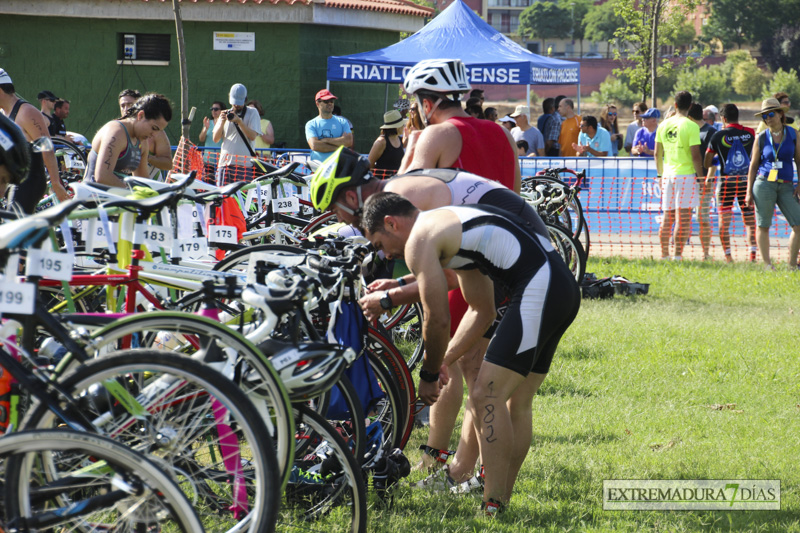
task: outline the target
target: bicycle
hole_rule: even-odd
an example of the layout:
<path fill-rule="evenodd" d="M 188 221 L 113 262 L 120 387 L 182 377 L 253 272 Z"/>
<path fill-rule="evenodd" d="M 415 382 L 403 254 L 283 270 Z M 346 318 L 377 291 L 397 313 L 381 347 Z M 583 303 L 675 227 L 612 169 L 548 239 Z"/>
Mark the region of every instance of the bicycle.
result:
<path fill-rule="evenodd" d="M 192 506 L 174 480 L 164 472 L 163 466 L 155 463 L 142 454 L 128 448 L 115 441 L 93 434 L 61 428 L 56 430 L 25 431 L 0 437 L 0 456 L 5 462 L 4 518 L 3 529 L 7 531 L 73 530 L 130 532 L 156 529 L 192 533 L 205 531 Z"/>

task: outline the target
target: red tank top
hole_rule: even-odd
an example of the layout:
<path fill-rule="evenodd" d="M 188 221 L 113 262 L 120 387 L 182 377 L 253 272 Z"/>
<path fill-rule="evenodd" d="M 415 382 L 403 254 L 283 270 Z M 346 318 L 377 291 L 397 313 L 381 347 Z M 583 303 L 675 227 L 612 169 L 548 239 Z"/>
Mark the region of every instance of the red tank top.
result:
<path fill-rule="evenodd" d="M 448 121 L 457 127 L 462 138 L 462 148 L 458 158 L 452 166 L 456 167 L 500 183 L 513 191 L 517 158 L 501 126 L 491 121 L 467 117 L 452 117 Z M 448 298 L 451 315 L 451 338 L 468 308 L 460 288 L 448 292 Z"/>
<path fill-rule="evenodd" d="M 501 126 L 491 121 L 468 117 L 454 117 L 447 120 L 458 128 L 462 141 L 462 150 L 453 166 L 457 167 L 486 178 L 500 183 L 513 190 L 515 178 L 515 167 L 517 159 Z"/>

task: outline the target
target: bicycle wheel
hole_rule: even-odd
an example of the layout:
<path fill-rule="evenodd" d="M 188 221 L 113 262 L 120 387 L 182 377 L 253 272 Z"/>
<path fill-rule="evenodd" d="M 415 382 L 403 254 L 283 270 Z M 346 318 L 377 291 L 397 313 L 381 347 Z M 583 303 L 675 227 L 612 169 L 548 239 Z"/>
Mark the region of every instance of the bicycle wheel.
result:
<path fill-rule="evenodd" d="M 562 201 L 550 206 L 539 204 L 534 207 L 546 223 L 560 225 L 582 244 L 585 254 L 588 255 L 590 243 L 589 232 L 585 219 L 581 202 L 578 196 L 567 183 L 557 178 L 545 176 L 535 176 L 524 180 L 523 187 L 534 189 L 537 184 L 543 184 L 547 187 L 546 191 L 554 188 L 564 191 L 565 195 Z"/>
<path fill-rule="evenodd" d="M 5 531 L 59 531 L 106 532 L 112 530 L 121 532 L 164 531 L 203 532 L 203 526 L 190 503 L 181 490 L 163 469 L 143 455 L 115 441 L 97 435 L 62 429 L 11 433 L 0 439 L 0 457 L 5 458 Z"/>
<path fill-rule="evenodd" d="M 375 425 L 380 429 L 382 436 L 378 446 L 386 451 L 395 448 L 404 448 L 406 441 L 406 429 L 409 411 L 405 405 L 405 396 L 399 391 L 396 381 L 384 359 L 367 350 L 370 365 L 383 395 L 369 406 L 365 406 L 365 415 L 368 421 L 368 427 Z"/>
<path fill-rule="evenodd" d="M 367 439 L 367 434 L 363 407 L 356 391 L 347 375 L 343 374 L 333 388 L 327 391 L 321 396 L 311 402 L 312 408 L 319 413 L 334 426 L 346 442 L 359 463 L 363 461 Z M 338 395 L 340 401 L 333 405 L 331 401 Z"/>
<path fill-rule="evenodd" d="M 213 266 L 213 271 L 229 272 L 235 270 L 242 270 L 246 272 L 250 254 L 260 252 L 266 252 L 275 253 L 281 255 L 305 255 L 306 251 L 298 247 L 289 245 L 271 244 L 253 246 L 239 250 L 230 254 Z"/>
<path fill-rule="evenodd" d="M 586 263 L 586 257 L 581 244 L 571 235 L 558 225 L 547 224 L 548 231 L 550 235 L 550 241 L 579 283 L 581 282 L 585 273 Z"/>
<path fill-rule="evenodd" d="M 292 469 L 292 476 L 285 492 L 278 520 L 280 531 L 293 531 L 334 533 L 343 532 L 359 533 L 366 531 L 367 512 L 366 497 L 366 487 L 362 471 L 343 439 L 321 416 L 308 406 L 295 404 L 294 411 L 297 432 L 296 439 L 303 443 L 302 450 L 298 455 Z"/>
<path fill-rule="evenodd" d="M 329 225 L 337 223 L 338 220 L 333 212 L 326 212 L 311 219 L 307 225 L 302 230 L 303 234 L 310 235 Z"/>
<path fill-rule="evenodd" d="M 123 339 L 131 341 L 130 347 L 166 350 L 191 357 L 211 365 L 236 383 L 243 390 L 258 409 L 274 442 L 281 474 L 282 487 L 287 482 L 293 455 L 293 440 L 294 429 L 288 394 L 266 358 L 255 346 L 236 332 L 208 318 L 184 313 L 166 312 L 152 312 L 145 315 L 135 315 L 115 322 L 93 334 L 97 355 L 122 348 Z"/>
<path fill-rule="evenodd" d="M 154 350 L 129 350 L 97 359 L 78 368 L 60 383 L 103 434 L 157 459 L 191 499 L 207 531 L 223 532 L 240 531 L 260 532 L 273 530 L 280 497 L 279 469 L 274 449 L 261 416 L 243 392 L 223 376 L 208 366 L 188 358 Z M 23 423 L 24 428 L 49 428 L 60 424 L 44 405 L 36 405 Z"/>
<path fill-rule="evenodd" d="M 423 318 L 422 307 L 420 303 L 413 303 L 410 308 L 392 328 L 386 328 L 391 335 L 392 342 L 403 356 L 408 367 L 409 372 L 412 372 L 421 361 L 424 353 L 424 342 L 422 336 L 422 326 Z"/>
<path fill-rule="evenodd" d="M 390 373 L 391 378 L 396 387 L 400 397 L 401 411 L 400 425 L 402 436 L 397 447 L 404 448 L 413 428 L 413 418 L 412 413 L 416 398 L 416 388 L 407 364 L 395 345 L 389 340 L 389 336 L 379 329 L 370 327 L 368 330 L 367 343 L 368 350 L 382 362 Z"/>
<path fill-rule="evenodd" d="M 86 169 L 87 159 L 84 151 L 76 144 L 62 137 L 53 137 L 52 141 L 61 179 L 68 183 L 82 181 Z"/>

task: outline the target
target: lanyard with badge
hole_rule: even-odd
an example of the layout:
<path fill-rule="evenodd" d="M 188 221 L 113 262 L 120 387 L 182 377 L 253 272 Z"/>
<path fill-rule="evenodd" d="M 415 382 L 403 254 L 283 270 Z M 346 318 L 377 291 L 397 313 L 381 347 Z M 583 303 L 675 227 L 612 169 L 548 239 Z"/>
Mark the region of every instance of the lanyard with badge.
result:
<path fill-rule="evenodd" d="M 778 160 L 778 154 L 786 137 L 786 125 L 782 132 L 782 139 L 778 146 L 777 151 L 774 146 L 774 145 L 772 132 L 768 130 L 768 137 L 772 150 L 773 150 L 774 160 L 772 164 L 772 168 L 769 172 L 767 179 L 767 181 L 772 182 L 776 182 L 778 178 L 778 171 L 782 169 L 782 162 Z"/>

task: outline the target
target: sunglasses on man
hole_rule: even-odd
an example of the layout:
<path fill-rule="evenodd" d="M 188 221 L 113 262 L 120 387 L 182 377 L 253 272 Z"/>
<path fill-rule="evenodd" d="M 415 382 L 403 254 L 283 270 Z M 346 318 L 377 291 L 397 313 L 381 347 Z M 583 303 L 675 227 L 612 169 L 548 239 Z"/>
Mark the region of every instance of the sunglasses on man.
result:
<path fill-rule="evenodd" d="M 210 108 L 212 112 L 219 111 L 221 111 L 221 108 L 217 107 L 213 107 L 211 108 Z"/>
<path fill-rule="evenodd" d="M 762 119 L 766 122 L 767 119 L 770 118 L 774 117 L 776 115 L 776 111 L 770 111 L 770 112 L 762 114 Z"/>

